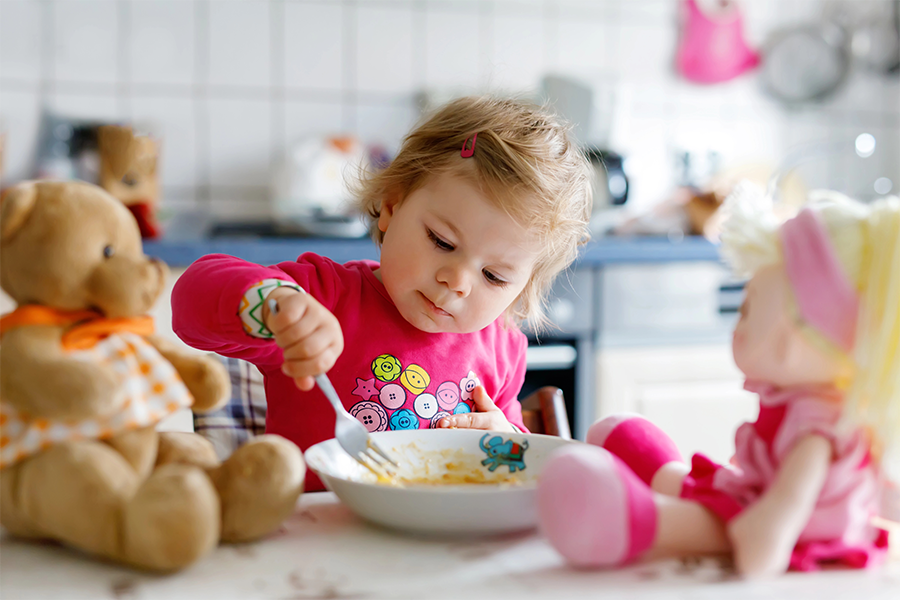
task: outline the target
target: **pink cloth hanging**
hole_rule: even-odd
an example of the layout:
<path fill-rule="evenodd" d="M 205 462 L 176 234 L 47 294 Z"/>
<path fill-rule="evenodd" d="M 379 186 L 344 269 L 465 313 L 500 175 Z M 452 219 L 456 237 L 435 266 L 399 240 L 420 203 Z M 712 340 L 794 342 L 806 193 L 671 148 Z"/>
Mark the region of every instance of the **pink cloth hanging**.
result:
<path fill-rule="evenodd" d="M 684 0 L 685 12 L 681 38 L 678 46 L 676 58 L 676 68 L 686 79 L 700 83 L 714 83 L 729 80 L 758 65 L 760 61 L 759 54 L 750 48 L 744 39 L 742 16 L 734 0 L 725 0 L 725 10 L 719 15 L 710 16 L 701 11 L 695 0 Z"/>

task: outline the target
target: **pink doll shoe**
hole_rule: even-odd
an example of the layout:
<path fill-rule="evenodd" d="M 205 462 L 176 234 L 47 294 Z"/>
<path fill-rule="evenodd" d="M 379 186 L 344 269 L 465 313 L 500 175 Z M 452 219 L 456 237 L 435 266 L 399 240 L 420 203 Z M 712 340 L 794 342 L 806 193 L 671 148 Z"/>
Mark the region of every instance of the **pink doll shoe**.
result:
<path fill-rule="evenodd" d="M 635 559 L 652 546 L 655 537 L 657 520 L 653 492 L 621 460 L 602 448 L 581 444 L 574 444 L 558 450 L 549 458 L 538 481 L 537 498 L 540 527 L 555 549 L 574 565 L 582 567 L 617 566 Z"/>
<path fill-rule="evenodd" d="M 683 462 L 682 456 L 672 440 L 661 429 L 645 418 L 635 413 L 622 413 L 603 418 L 590 427 L 586 437 L 587 443 L 604 448 L 621 459 L 646 485 L 651 485 L 654 476 L 661 466 L 673 461 Z"/>

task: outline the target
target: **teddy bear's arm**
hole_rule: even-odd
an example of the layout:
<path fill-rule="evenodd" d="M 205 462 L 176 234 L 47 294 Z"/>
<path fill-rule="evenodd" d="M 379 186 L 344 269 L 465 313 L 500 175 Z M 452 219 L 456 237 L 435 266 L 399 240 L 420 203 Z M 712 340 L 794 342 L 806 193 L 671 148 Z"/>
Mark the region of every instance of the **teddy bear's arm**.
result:
<path fill-rule="evenodd" d="M 0 356 L 0 399 L 35 417 L 78 419 L 112 412 L 123 400 L 123 392 L 118 378 L 112 370 L 100 364 L 91 363 L 66 356 L 61 346 L 62 328 L 49 326 L 22 326 L 4 334 Z"/>
<path fill-rule="evenodd" d="M 228 400 L 231 389 L 230 381 L 227 371 L 221 362 L 209 356 L 182 349 L 170 341 L 158 336 L 151 336 L 146 339 L 172 364 L 181 377 L 194 399 L 193 410 L 199 412 L 205 412 L 213 410 L 221 406 Z"/>

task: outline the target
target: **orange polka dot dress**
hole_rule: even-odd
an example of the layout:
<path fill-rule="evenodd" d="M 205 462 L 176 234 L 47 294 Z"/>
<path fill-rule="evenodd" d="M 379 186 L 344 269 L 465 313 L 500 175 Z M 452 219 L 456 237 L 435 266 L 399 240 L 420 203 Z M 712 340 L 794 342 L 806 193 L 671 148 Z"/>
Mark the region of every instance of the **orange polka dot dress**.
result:
<path fill-rule="evenodd" d="M 108 365 L 121 379 L 120 391 L 122 395 L 121 404 L 110 414 L 83 420 L 59 420 L 36 418 L 15 409 L 7 403 L 0 403 L 0 468 L 4 468 L 55 444 L 68 441 L 108 438 L 125 431 L 152 425 L 181 408 L 192 406 L 192 397 L 173 366 L 147 341 L 135 333 L 123 332 L 109 335 L 89 348 L 70 352 L 69 356 L 78 360 Z"/>

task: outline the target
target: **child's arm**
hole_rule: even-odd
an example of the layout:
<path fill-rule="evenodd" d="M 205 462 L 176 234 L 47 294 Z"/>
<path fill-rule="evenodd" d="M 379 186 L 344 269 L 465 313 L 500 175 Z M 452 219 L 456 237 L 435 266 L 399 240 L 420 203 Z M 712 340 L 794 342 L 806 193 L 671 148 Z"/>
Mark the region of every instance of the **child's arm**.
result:
<path fill-rule="evenodd" d="M 284 286 L 273 289 L 266 297 L 262 313 L 262 321 L 271 332 L 278 347 L 283 349 L 282 372 L 293 379 L 298 388 L 307 392 L 315 385 L 314 376 L 329 371 L 343 350 L 343 336 L 340 324 L 336 317 L 310 294 Z"/>
<path fill-rule="evenodd" d="M 774 482 L 758 501 L 737 516 L 728 524 L 727 531 L 733 547 L 735 567 L 739 573 L 749 576 L 764 576 L 782 573 L 787 570 L 792 551 L 800 535 L 809 521 L 826 478 L 832 458 L 832 446 L 830 440 L 820 434 L 809 434 L 800 439 L 785 457 Z"/>
<path fill-rule="evenodd" d="M 209 255 L 196 260 L 175 283 L 172 295 L 173 331 L 186 343 L 195 348 L 249 361 L 260 364 L 281 362 L 280 348 L 269 339 L 252 336 L 246 332 L 239 313 L 245 293 L 256 284 L 267 279 L 275 279 L 294 284 L 297 278 L 278 268 L 264 267 L 225 255 Z"/>

